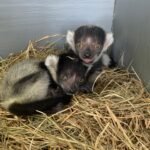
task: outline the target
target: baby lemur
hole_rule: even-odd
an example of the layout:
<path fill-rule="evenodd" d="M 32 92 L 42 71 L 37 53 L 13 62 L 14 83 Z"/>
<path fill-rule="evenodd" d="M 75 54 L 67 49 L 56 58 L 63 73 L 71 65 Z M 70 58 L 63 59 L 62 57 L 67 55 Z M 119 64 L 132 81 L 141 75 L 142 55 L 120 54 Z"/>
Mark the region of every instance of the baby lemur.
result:
<path fill-rule="evenodd" d="M 12 66 L 8 71 L 1 84 L 1 93 L 0 98 L 1 106 L 12 113 L 16 115 L 31 115 L 37 113 L 37 110 L 46 112 L 54 109 L 60 104 L 64 105 L 68 104 L 71 100 L 72 96 L 78 89 L 84 78 L 87 68 L 81 63 L 79 59 L 72 58 L 67 54 L 62 54 L 58 56 L 54 55 L 49 55 L 44 61 L 36 59 L 30 59 L 24 60 Z"/>
<path fill-rule="evenodd" d="M 92 26 L 84 25 L 85 26 L 81 26 L 74 31 L 68 31 L 66 37 L 66 41 L 70 48 L 70 54 L 71 52 L 75 55 L 79 58 L 80 58 L 83 64 L 88 67 L 87 71 L 86 75 L 87 74 L 84 86 L 83 85 L 83 90 L 88 91 L 88 92 L 91 91 L 93 83 L 94 83 L 96 77 L 101 71 L 103 67 L 108 67 L 115 64 L 113 60 L 113 58 L 112 60 L 107 52 L 108 49 L 113 42 L 114 41 L 113 34 L 111 33 L 106 33 L 105 30 L 100 27 L 96 26 Z"/>

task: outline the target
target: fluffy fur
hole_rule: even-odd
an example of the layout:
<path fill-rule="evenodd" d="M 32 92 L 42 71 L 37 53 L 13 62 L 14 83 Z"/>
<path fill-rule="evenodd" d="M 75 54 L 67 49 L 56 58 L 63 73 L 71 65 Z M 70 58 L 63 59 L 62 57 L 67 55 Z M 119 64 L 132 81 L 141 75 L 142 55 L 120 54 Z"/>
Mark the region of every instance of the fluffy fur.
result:
<path fill-rule="evenodd" d="M 99 72 L 99 74 L 104 66 L 107 67 L 111 66 L 113 61 L 108 54 L 107 51 L 110 46 L 113 42 L 114 41 L 113 34 L 111 33 L 106 33 L 105 30 L 100 27 L 96 26 L 90 26 L 84 25 L 86 26 L 81 26 L 74 31 L 68 31 L 66 37 L 66 41 L 69 46 L 71 50 L 82 62 L 87 68 L 88 66 L 87 73 L 86 81 L 87 83 L 83 86 L 86 92 L 87 91 L 91 91 L 92 86 L 95 80 L 95 75 L 96 77 L 98 70 Z"/>
<path fill-rule="evenodd" d="M 10 68 L 8 72 L 4 78 L 2 83 L 1 86 L 1 104 L 4 108 L 17 115 L 28 115 L 36 113 L 36 110 L 44 111 L 49 109 L 50 110 L 58 104 L 59 102 L 68 101 L 70 96 L 68 97 L 57 84 L 56 84 L 51 76 L 50 72 L 49 72 L 44 64 L 44 62 L 36 59 L 28 59 L 30 60 L 25 60 L 16 64 Z"/>
<path fill-rule="evenodd" d="M 114 42 L 113 33 L 106 33 L 102 28 L 95 26 L 81 26 L 74 31 L 72 31 L 68 30 L 66 37 L 66 41 L 69 45 L 72 51 L 76 54 L 82 59 L 84 64 L 90 66 L 94 64 L 94 63 L 98 61 L 102 58 L 102 62 L 104 66 L 108 66 L 111 61 L 108 62 L 108 57 L 110 56 L 106 53 L 108 49 L 113 42 Z M 88 64 L 84 63 L 84 60 L 80 54 L 82 52 L 80 51 L 84 52 L 85 50 L 79 50 L 77 46 L 76 45 L 81 42 L 82 37 L 89 39 L 89 37 L 94 38 L 99 42 L 100 46 L 100 47 L 95 54 L 93 54 L 93 57 L 95 57 L 93 62 L 89 63 Z M 94 52 L 93 49 L 92 48 L 91 53 L 95 53 Z M 106 63 L 105 59 L 107 59 L 107 64 Z M 106 57 L 107 54 L 107 58 Z"/>
<path fill-rule="evenodd" d="M 72 96 L 71 95 L 77 91 L 80 83 L 81 79 L 83 79 L 86 71 L 86 68 L 82 65 L 80 61 L 68 57 L 68 56 L 64 54 L 60 56 L 51 55 L 46 58 L 45 61 L 42 61 L 35 59 L 24 60 L 24 61 L 17 63 L 9 69 L 1 84 L 1 106 L 12 113 L 18 115 L 31 115 L 37 113 L 37 110 L 41 111 L 52 112 L 56 110 L 57 106 L 64 105 L 68 104 L 71 100 Z"/>

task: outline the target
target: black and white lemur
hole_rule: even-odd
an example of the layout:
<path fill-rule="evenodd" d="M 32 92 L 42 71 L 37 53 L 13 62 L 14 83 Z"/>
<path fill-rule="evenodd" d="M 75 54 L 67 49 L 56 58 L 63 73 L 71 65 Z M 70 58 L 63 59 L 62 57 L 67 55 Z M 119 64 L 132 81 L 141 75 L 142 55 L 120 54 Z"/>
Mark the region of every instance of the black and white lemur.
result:
<path fill-rule="evenodd" d="M 32 59 L 24 60 L 12 66 L 8 71 L 1 84 L 0 89 L 0 100 L 1 106 L 12 113 L 16 115 L 31 115 L 37 113 L 37 110 L 42 111 L 50 111 L 56 108 L 59 104 L 66 105 L 71 101 L 72 95 L 74 93 L 78 90 L 79 85 L 83 82 L 84 78 L 87 68 L 81 63 L 79 59 L 71 58 L 66 54 L 62 54 L 59 56 L 53 55 L 49 55 L 44 61 L 36 59 Z"/>
<path fill-rule="evenodd" d="M 83 91 L 91 91 L 92 87 L 93 84 L 96 77 L 99 73 L 102 70 L 103 66 L 108 67 L 115 64 L 113 60 L 114 59 L 111 59 L 107 51 L 108 49 L 112 44 L 114 40 L 113 35 L 110 31 L 110 33 L 106 33 L 106 31 L 100 27 L 96 26 L 92 26 L 84 25 L 85 26 L 81 26 L 74 31 L 68 31 L 66 37 L 66 41 L 69 46 L 70 50 L 71 48 L 70 53 L 73 52 L 73 54 L 80 58 L 83 64 L 88 67 L 87 76 L 87 78 L 83 87 Z"/>

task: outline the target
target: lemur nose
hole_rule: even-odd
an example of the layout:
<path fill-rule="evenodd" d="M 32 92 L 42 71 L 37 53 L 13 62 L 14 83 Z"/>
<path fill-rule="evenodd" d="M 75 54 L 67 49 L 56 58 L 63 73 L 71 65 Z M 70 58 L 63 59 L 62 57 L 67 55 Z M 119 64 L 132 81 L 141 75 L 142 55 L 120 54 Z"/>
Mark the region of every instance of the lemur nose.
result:
<path fill-rule="evenodd" d="M 87 50 L 84 54 L 84 58 L 88 58 L 91 57 L 91 53 L 88 51 Z"/>

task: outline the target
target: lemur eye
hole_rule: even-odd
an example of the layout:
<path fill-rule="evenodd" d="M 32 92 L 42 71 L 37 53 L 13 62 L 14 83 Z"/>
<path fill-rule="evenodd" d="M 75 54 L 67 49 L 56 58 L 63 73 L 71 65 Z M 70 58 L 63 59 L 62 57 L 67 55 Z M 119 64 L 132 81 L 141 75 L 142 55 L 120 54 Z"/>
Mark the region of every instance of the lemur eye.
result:
<path fill-rule="evenodd" d="M 77 43 L 76 46 L 78 50 L 81 46 L 81 43 Z"/>
<path fill-rule="evenodd" d="M 84 49 L 82 48 L 86 47 L 86 43 L 83 41 L 81 41 L 77 43 L 76 46 L 77 49 Z"/>
<path fill-rule="evenodd" d="M 98 44 L 96 44 L 95 47 L 95 49 L 100 49 L 101 46 Z"/>
<path fill-rule="evenodd" d="M 84 79 L 82 77 L 79 82 L 82 83 L 84 82 Z"/>

